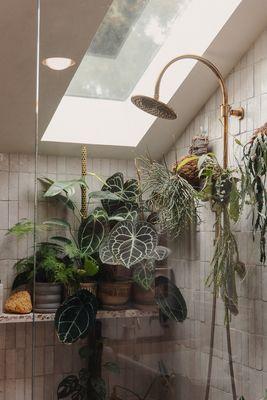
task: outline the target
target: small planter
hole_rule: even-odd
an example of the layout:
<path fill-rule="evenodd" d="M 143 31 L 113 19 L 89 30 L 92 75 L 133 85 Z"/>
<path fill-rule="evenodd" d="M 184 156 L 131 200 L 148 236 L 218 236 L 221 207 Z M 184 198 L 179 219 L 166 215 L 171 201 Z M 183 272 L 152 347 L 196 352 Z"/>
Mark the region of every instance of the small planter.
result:
<path fill-rule="evenodd" d="M 146 290 L 139 286 L 138 284 L 134 283 L 133 286 L 133 297 L 134 307 L 140 310 L 147 311 L 153 310 L 157 308 L 157 306 L 155 302 L 155 290 L 154 286 L 149 289 L 150 290 Z"/>
<path fill-rule="evenodd" d="M 126 281 L 130 280 L 132 276 L 132 272 L 131 269 L 129 269 L 121 265 L 104 265 L 103 268 L 103 270 L 106 276 L 112 281 Z"/>
<path fill-rule="evenodd" d="M 41 313 L 54 313 L 60 305 L 62 300 L 62 285 L 57 283 L 43 283 L 35 282 L 35 298 L 34 311 Z"/>
<path fill-rule="evenodd" d="M 137 284 L 135 282 L 133 285 L 133 299 L 134 307 L 140 310 L 147 311 L 152 311 L 158 308 L 158 306 L 156 305 L 154 297 L 155 297 L 155 289 L 153 285 L 150 290 L 146 290 L 144 289 Z M 172 269 L 167 266 L 166 266 L 161 262 L 161 266 L 157 266 L 155 270 L 155 277 L 161 276 L 165 276 L 169 278 L 172 273 Z"/>
<path fill-rule="evenodd" d="M 85 289 L 87 290 L 96 296 L 97 296 L 97 282 L 82 282 L 84 283 L 80 283 L 80 287 L 81 289 Z"/>
<path fill-rule="evenodd" d="M 132 282 L 130 281 L 116 281 L 114 282 L 104 282 L 100 283 L 99 288 L 98 295 L 101 302 L 104 308 L 108 308 L 112 307 L 116 308 L 125 306 L 128 302 L 130 298 Z"/>

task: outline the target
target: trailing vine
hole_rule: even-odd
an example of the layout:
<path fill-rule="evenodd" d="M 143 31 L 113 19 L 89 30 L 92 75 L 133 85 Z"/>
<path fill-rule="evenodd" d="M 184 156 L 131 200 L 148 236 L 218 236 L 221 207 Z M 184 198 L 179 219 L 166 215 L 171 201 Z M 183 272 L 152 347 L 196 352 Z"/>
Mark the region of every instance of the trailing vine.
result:
<path fill-rule="evenodd" d="M 266 258 L 266 241 L 267 219 L 267 191 L 266 187 L 267 173 L 267 122 L 263 126 L 255 131 L 253 136 L 249 142 L 243 147 L 243 156 L 242 160 L 243 162 L 240 168 L 241 175 L 243 204 L 248 203 L 252 209 L 252 220 L 253 238 L 255 239 L 256 232 L 260 232 L 260 261 L 265 264 Z M 237 139 L 236 141 L 240 146 L 241 144 Z"/>

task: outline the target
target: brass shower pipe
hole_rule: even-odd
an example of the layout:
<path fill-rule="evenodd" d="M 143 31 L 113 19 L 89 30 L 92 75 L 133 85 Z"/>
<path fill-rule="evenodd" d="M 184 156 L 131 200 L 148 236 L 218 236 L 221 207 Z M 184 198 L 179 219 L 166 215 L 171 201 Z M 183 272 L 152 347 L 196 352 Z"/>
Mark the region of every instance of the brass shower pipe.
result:
<path fill-rule="evenodd" d="M 81 175 L 83 179 L 85 179 L 87 175 L 87 149 L 86 145 L 82 145 L 81 148 Z M 81 215 L 84 220 L 87 216 L 87 191 L 86 186 L 82 185 L 81 188 Z"/>
<path fill-rule="evenodd" d="M 223 77 L 221 73 L 218 69 L 212 62 L 205 58 L 194 54 L 186 54 L 176 57 L 167 63 L 160 73 L 156 82 L 154 92 L 154 98 L 141 95 L 136 95 L 131 98 L 134 105 L 143 110 L 155 116 L 166 119 L 176 119 L 177 117 L 175 112 L 166 104 L 160 101 L 159 100 L 160 87 L 162 79 L 166 71 L 170 66 L 178 61 L 186 59 L 192 59 L 200 62 L 207 66 L 215 75 L 218 79 L 222 94 L 221 115 L 223 126 L 223 167 L 224 169 L 228 167 L 228 139 L 229 117 L 232 116 L 240 119 L 244 118 L 244 108 L 232 109 L 228 102 L 228 91 Z M 217 295 L 214 289 L 213 298 L 211 329 L 210 346 L 210 352 L 208 368 L 207 380 L 205 396 L 205 400 L 209 399 L 211 379 L 212 363 L 214 343 L 215 324 L 216 312 L 216 299 Z M 232 355 L 230 332 L 229 312 L 226 310 L 227 315 L 226 322 L 226 330 L 228 350 L 231 381 L 233 400 L 237 399 L 235 384 Z M 216 223 L 216 229 L 215 236 L 218 237 L 219 233 L 219 227 Z"/>

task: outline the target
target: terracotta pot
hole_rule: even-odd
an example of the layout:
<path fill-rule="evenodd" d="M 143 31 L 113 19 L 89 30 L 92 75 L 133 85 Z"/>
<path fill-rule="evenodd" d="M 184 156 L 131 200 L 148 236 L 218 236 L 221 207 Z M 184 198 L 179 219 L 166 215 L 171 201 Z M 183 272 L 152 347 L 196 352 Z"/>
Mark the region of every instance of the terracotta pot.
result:
<path fill-rule="evenodd" d="M 35 282 L 35 298 L 34 311 L 41 313 L 54 313 L 60 305 L 62 300 L 62 285 L 57 283 L 43 283 Z"/>
<path fill-rule="evenodd" d="M 96 296 L 97 294 L 97 282 L 83 282 L 85 283 L 80 283 L 80 287 L 81 289 L 85 289 L 87 290 Z"/>
<path fill-rule="evenodd" d="M 141 310 L 152 310 L 158 306 L 155 303 L 154 297 L 155 295 L 155 289 L 153 286 L 150 290 L 146 290 L 139 286 L 138 284 L 134 283 L 133 286 L 133 297 L 134 307 L 135 307 Z M 169 268 L 161 263 L 161 266 L 157 266 L 155 270 L 155 277 L 160 276 L 165 276 L 169 278 L 170 278 L 171 274 L 171 268 Z"/>
<path fill-rule="evenodd" d="M 146 290 L 139 286 L 138 284 L 134 283 L 133 286 L 133 302 L 136 304 L 144 305 L 148 305 L 155 304 L 154 295 L 155 297 L 155 291 L 154 287 L 152 287 L 148 290 Z"/>
<path fill-rule="evenodd" d="M 98 296 L 103 306 L 119 306 L 124 305 L 128 302 L 130 298 L 132 282 L 130 281 L 116 281 L 114 282 L 100 282 L 99 287 Z"/>
<path fill-rule="evenodd" d="M 104 265 L 103 268 L 103 270 L 105 273 L 109 278 L 108 279 L 116 281 L 122 280 L 127 281 L 132 277 L 132 273 L 131 269 L 129 269 L 121 265 Z"/>

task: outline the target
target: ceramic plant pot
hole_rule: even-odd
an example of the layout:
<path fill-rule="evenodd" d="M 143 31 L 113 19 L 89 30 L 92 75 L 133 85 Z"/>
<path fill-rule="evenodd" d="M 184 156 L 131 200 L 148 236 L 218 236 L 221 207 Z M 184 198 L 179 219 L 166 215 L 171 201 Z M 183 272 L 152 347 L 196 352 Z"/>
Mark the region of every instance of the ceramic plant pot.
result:
<path fill-rule="evenodd" d="M 133 286 L 133 291 L 132 289 L 133 297 L 134 307 L 138 309 L 146 311 L 147 310 L 152 310 L 157 307 L 155 301 L 154 297 L 155 295 L 155 289 L 153 285 L 149 290 L 146 290 L 139 286 L 138 284 L 134 283 Z"/>
<path fill-rule="evenodd" d="M 150 290 L 146 290 L 144 289 L 137 284 L 135 283 L 134 282 L 132 291 L 133 295 L 133 299 L 134 307 L 140 310 L 147 311 L 153 311 L 153 310 L 158 308 L 158 307 L 155 302 L 154 295 L 155 297 L 155 289 L 153 285 Z M 157 266 L 155 270 L 155 277 L 160 276 L 164 276 L 170 278 L 172 273 L 172 269 L 167 266 L 161 263 L 161 266 Z"/>
<path fill-rule="evenodd" d="M 103 271 L 108 277 L 111 281 L 119 281 L 123 280 L 126 281 L 130 280 L 132 276 L 132 272 L 131 269 L 129 269 L 121 265 L 104 265 L 103 267 Z"/>
<path fill-rule="evenodd" d="M 80 287 L 81 289 L 85 289 L 87 290 L 96 296 L 97 296 L 97 282 L 95 282 L 91 281 L 93 282 L 88 282 L 80 283 Z"/>
<path fill-rule="evenodd" d="M 35 282 L 35 298 L 34 311 L 41 313 L 54 313 L 60 305 L 62 300 L 62 285 L 57 283 L 43 283 Z"/>
<path fill-rule="evenodd" d="M 113 282 L 100 282 L 99 287 L 98 296 L 104 308 L 108 308 L 112 307 L 116 308 L 121 306 L 125 306 L 128 302 L 130 298 L 132 283 L 131 281 L 117 281 Z"/>

